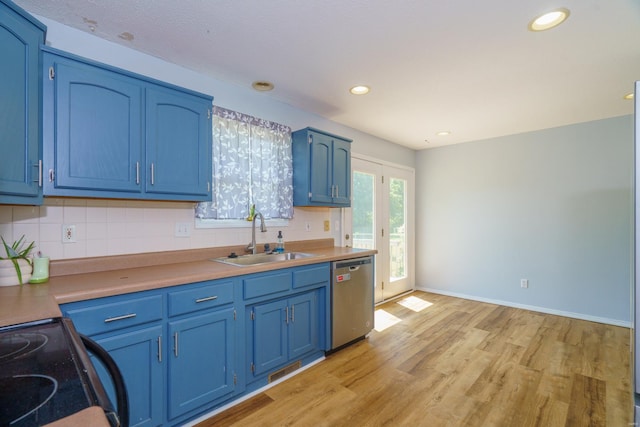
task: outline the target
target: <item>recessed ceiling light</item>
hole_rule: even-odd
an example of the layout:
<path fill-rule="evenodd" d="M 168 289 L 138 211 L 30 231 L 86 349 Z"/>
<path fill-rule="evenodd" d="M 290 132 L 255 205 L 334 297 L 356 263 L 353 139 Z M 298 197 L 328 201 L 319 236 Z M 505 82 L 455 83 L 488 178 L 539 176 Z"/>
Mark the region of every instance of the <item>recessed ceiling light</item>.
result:
<path fill-rule="evenodd" d="M 252 86 L 255 90 L 260 91 L 270 91 L 274 89 L 274 87 L 273 83 L 266 81 L 256 81 L 252 83 Z"/>
<path fill-rule="evenodd" d="M 548 12 L 536 18 L 529 23 L 529 29 L 532 31 L 542 31 L 550 29 L 555 27 L 559 25 L 563 22 L 569 17 L 570 13 L 568 9 L 564 8 L 560 8 L 555 10 Z"/>
<path fill-rule="evenodd" d="M 368 86 L 364 85 L 358 85 L 353 87 L 349 90 L 351 94 L 358 95 L 364 95 L 368 93 L 369 93 L 370 89 Z"/>
<path fill-rule="evenodd" d="M 451 131 L 441 131 L 436 133 L 437 136 L 449 136 L 451 133 Z"/>
<path fill-rule="evenodd" d="M 634 93 L 630 93 L 626 94 L 623 98 L 626 100 L 633 100 L 634 98 Z"/>

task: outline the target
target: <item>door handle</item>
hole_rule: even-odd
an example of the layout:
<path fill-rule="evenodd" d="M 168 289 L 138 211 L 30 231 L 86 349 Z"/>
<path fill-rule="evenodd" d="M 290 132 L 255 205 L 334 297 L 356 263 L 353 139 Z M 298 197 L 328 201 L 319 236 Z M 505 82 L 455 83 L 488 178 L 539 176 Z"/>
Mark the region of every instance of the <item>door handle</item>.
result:
<path fill-rule="evenodd" d="M 175 332 L 174 335 L 174 353 L 175 357 L 178 357 L 178 332 Z"/>
<path fill-rule="evenodd" d="M 114 317 L 108 318 L 104 320 L 104 323 L 108 323 L 116 321 L 128 319 L 136 317 L 136 313 L 130 313 L 132 314 L 128 314 Z"/>
<path fill-rule="evenodd" d="M 200 303 L 208 301 L 216 300 L 219 297 L 215 296 L 208 296 L 210 297 L 205 297 L 196 299 L 195 301 L 196 303 Z"/>

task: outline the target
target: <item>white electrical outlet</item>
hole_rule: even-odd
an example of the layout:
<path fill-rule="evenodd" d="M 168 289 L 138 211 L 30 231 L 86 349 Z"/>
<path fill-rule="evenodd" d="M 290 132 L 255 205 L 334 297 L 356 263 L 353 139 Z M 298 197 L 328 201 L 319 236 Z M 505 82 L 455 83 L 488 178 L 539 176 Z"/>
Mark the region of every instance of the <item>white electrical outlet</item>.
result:
<path fill-rule="evenodd" d="M 76 227 L 75 225 L 71 225 L 65 224 L 66 225 L 62 225 L 62 243 L 75 243 L 76 241 Z"/>
<path fill-rule="evenodd" d="M 311 230 L 311 226 L 310 222 L 306 222 L 305 225 L 305 230 L 308 232 L 312 231 Z"/>
<path fill-rule="evenodd" d="M 528 279 L 521 279 L 520 284 L 522 289 L 523 288 L 528 288 L 529 284 L 529 283 Z"/>
<path fill-rule="evenodd" d="M 191 233 L 191 228 L 190 223 L 183 222 L 179 222 L 175 224 L 175 237 L 190 237 Z"/>

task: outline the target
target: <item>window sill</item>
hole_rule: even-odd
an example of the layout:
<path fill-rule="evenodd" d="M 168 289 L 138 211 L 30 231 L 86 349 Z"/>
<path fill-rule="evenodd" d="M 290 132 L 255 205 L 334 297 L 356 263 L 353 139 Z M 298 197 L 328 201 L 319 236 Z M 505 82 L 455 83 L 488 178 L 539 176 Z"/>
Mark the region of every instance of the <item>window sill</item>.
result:
<path fill-rule="evenodd" d="M 240 220 L 223 220 L 205 219 L 195 218 L 195 228 L 200 229 L 212 229 L 235 228 L 252 228 L 252 221 Z M 268 227 L 287 227 L 289 223 L 289 219 L 267 219 L 264 224 Z"/>

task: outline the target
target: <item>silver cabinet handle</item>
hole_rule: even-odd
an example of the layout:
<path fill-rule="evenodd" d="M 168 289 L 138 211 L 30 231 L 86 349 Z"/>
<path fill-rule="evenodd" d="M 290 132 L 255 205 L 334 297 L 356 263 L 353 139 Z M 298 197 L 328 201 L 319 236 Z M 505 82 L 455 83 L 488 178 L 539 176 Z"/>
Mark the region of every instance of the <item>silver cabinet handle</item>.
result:
<path fill-rule="evenodd" d="M 216 296 L 208 296 L 210 297 L 205 297 L 196 299 L 195 302 L 198 303 L 215 300 L 219 297 Z"/>
<path fill-rule="evenodd" d="M 32 179 L 33 182 L 37 182 L 38 183 L 38 187 L 42 187 L 43 175 L 43 169 L 42 160 L 38 160 L 38 163 L 31 166 L 39 168 L 38 169 L 37 174 L 37 179 Z"/>
<path fill-rule="evenodd" d="M 161 363 L 162 361 L 162 336 L 158 336 L 158 362 Z"/>
<path fill-rule="evenodd" d="M 140 167 L 140 162 L 136 162 L 136 184 L 139 185 L 140 183 L 140 172 L 139 165 Z"/>
<path fill-rule="evenodd" d="M 288 305 L 285 309 L 286 313 L 285 314 L 285 320 L 286 324 L 289 324 L 289 309 Z"/>
<path fill-rule="evenodd" d="M 174 335 L 174 353 L 175 357 L 178 357 L 178 332 L 175 332 Z"/>
<path fill-rule="evenodd" d="M 295 321 L 295 305 L 292 305 L 291 308 L 291 323 L 294 323 Z"/>
<path fill-rule="evenodd" d="M 136 313 L 130 313 L 132 314 L 128 314 L 114 317 L 108 318 L 104 320 L 104 323 L 108 323 L 116 321 L 128 319 L 136 317 Z"/>
<path fill-rule="evenodd" d="M 151 163 L 151 185 L 154 185 L 155 178 L 154 175 L 155 175 L 154 170 L 154 163 Z"/>

